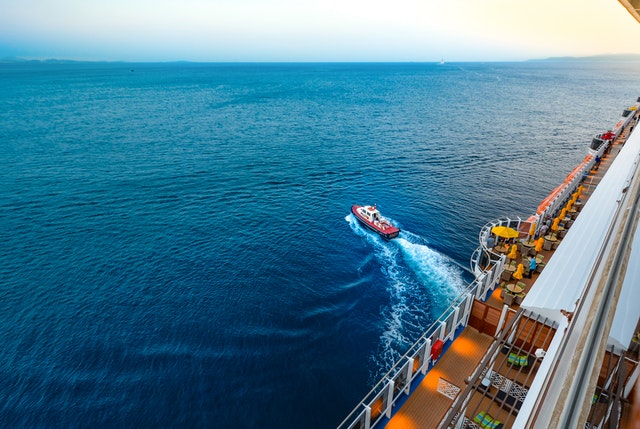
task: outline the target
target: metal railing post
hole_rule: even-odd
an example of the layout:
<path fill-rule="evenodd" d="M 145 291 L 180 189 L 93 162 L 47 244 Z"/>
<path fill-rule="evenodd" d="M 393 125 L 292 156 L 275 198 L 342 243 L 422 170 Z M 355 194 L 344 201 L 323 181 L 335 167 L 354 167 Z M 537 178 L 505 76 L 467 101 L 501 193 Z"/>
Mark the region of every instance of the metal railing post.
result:
<path fill-rule="evenodd" d="M 387 409 L 385 410 L 385 414 L 387 418 L 391 417 L 393 402 L 393 395 L 395 386 L 395 382 L 392 378 L 389 382 L 388 386 L 387 397 Z"/>

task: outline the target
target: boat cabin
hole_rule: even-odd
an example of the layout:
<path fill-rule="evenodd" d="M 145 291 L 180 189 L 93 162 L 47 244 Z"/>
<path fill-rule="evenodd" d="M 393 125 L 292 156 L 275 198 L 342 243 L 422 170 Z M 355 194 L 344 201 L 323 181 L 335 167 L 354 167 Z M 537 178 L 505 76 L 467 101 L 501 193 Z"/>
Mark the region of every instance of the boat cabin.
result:
<path fill-rule="evenodd" d="M 366 220 L 373 223 L 378 222 L 381 220 L 381 216 L 379 211 L 377 210 L 376 206 L 362 206 L 364 207 L 360 207 L 359 212 L 365 219 Z"/>

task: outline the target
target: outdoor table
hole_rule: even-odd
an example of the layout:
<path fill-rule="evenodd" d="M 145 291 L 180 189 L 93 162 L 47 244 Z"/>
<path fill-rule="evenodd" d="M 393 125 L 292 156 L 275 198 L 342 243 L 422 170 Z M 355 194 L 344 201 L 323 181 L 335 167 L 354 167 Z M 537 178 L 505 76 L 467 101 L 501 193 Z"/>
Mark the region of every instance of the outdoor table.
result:
<path fill-rule="evenodd" d="M 510 265 L 506 265 L 503 272 L 501 277 L 503 281 L 508 281 L 510 280 L 512 275 L 515 271 L 515 267 L 511 267 Z"/>
<path fill-rule="evenodd" d="M 507 252 L 507 248 L 506 247 L 501 245 L 502 246 L 499 246 L 495 247 L 495 250 L 500 253 L 505 253 Z"/>
<path fill-rule="evenodd" d="M 524 290 L 523 287 L 520 286 L 516 284 L 511 283 L 506 285 L 507 290 L 508 290 L 513 293 L 517 294 L 522 292 Z"/>
<path fill-rule="evenodd" d="M 553 243 L 557 241 L 557 239 L 556 237 L 551 235 L 548 235 L 544 237 L 545 241 L 543 245 L 543 249 L 546 250 L 551 250 L 552 248 Z"/>
<path fill-rule="evenodd" d="M 521 253 L 526 256 L 531 254 L 535 247 L 535 243 L 533 240 L 531 241 L 524 240 L 520 242 L 523 250 Z"/>
<path fill-rule="evenodd" d="M 563 227 L 559 227 L 557 233 L 559 238 L 564 238 L 565 234 L 566 236 L 567 230 Z"/>

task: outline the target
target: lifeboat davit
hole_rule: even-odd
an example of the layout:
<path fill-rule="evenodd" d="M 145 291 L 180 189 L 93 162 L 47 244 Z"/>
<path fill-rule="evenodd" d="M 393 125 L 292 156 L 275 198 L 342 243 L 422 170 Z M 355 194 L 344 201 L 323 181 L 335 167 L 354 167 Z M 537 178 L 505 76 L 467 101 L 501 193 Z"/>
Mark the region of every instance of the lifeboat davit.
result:
<path fill-rule="evenodd" d="M 375 205 L 371 206 L 367 206 L 353 205 L 351 209 L 352 212 L 363 226 L 379 234 L 383 239 L 390 240 L 397 237 L 400 233 L 400 229 L 392 225 L 389 220 L 383 217 L 382 216 Z"/>

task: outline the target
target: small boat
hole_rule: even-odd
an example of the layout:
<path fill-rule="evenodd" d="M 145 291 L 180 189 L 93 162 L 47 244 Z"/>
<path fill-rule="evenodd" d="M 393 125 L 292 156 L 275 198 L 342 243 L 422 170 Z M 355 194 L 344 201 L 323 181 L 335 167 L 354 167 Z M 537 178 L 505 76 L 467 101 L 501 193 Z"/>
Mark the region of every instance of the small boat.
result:
<path fill-rule="evenodd" d="M 397 237 L 400 233 L 400 229 L 392 225 L 388 219 L 382 217 L 376 206 L 377 205 L 369 206 L 353 205 L 351 209 L 352 212 L 363 226 L 379 234 L 383 239 L 390 240 Z"/>

